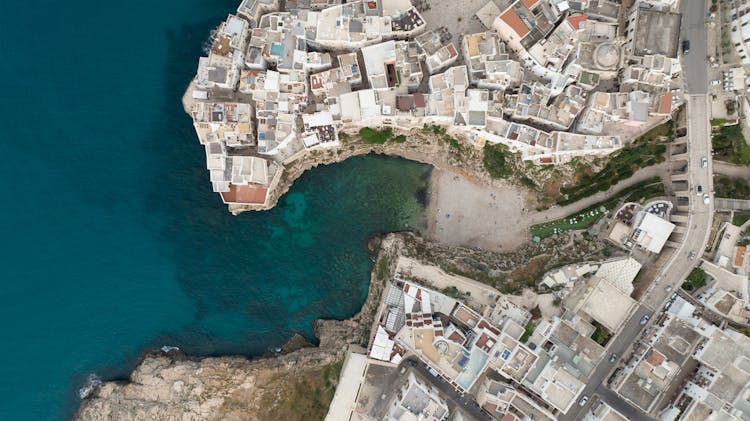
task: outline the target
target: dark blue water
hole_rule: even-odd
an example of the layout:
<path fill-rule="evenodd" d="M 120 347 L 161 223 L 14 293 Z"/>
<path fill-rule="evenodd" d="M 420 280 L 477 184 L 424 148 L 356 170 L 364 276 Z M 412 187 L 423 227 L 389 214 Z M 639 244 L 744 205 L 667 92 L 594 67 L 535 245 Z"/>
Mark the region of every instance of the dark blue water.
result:
<path fill-rule="evenodd" d="M 273 211 L 232 217 L 210 189 L 203 152 L 179 103 L 182 92 L 194 73 L 201 45 L 210 30 L 236 6 L 236 1 L 194 0 L 109 2 L 89 1 L 29 1 L 0 2 L 0 196 L 0 225 L 2 260 L 0 272 L 0 420 L 50 420 L 68 418 L 77 406 L 76 392 L 91 372 L 107 379 L 126 377 L 145 349 L 173 344 L 192 354 L 260 354 L 270 346 L 282 344 L 294 331 L 311 336 L 311 322 L 318 317 L 346 318 L 356 312 L 364 299 L 371 262 L 364 246 L 368 234 L 422 225 L 424 216 L 415 194 L 425 183 L 426 166 L 394 159 L 364 157 L 307 173 Z"/>

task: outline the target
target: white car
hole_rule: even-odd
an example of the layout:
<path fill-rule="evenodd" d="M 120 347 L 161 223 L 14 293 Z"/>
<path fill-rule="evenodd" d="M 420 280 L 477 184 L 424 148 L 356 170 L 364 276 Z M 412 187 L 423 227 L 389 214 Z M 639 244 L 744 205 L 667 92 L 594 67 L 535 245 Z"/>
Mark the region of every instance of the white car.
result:
<path fill-rule="evenodd" d="M 704 204 L 708 205 L 710 202 L 710 198 L 708 194 L 704 194 L 703 199 Z"/>
<path fill-rule="evenodd" d="M 585 395 L 580 399 L 579 404 L 581 407 L 585 406 L 588 401 L 589 397 Z"/>
<path fill-rule="evenodd" d="M 701 167 L 703 168 L 707 168 L 708 166 L 708 161 L 706 157 L 703 157 L 701 160 Z"/>

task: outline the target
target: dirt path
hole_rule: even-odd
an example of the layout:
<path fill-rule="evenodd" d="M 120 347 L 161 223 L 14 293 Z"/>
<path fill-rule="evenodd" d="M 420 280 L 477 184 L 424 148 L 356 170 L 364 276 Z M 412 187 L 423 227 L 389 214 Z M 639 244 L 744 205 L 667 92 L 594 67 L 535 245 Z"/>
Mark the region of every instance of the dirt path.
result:
<path fill-rule="evenodd" d="M 733 178 L 737 178 L 750 179 L 750 167 L 746 166 L 741 166 L 724 162 L 718 161 L 713 161 L 713 169 L 716 174 L 724 175 Z"/>

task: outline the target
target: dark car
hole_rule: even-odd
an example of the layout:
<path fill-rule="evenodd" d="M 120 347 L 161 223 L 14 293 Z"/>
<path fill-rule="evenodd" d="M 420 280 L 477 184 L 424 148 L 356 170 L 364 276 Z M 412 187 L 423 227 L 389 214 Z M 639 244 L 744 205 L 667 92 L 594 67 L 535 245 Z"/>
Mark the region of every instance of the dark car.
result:
<path fill-rule="evenodd" d="M 683 55 L 687 55 L 689 53 L 690 47 L 690 41 L 688 40 L 683 40 L 682 45 L 682 47 Z"/>

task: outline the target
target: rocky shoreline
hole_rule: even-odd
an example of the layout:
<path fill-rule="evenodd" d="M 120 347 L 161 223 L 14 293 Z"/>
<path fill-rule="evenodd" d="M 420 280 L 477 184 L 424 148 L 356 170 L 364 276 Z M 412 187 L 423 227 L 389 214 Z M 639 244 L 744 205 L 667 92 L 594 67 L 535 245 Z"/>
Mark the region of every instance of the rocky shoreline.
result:
<path fill-rule="evenodd" d="M 169 419 L 192 420 L 270 420 L 277 409 L 272 405 L 283 405 L 284 388 L 307 376 L 318 377 L 322 368 L 340 364 L 349 348 L 365 346 L 368 341 L 387 276 L 379 271 L 376 264 L 371 276 L 367 298 L 359 312 L 348 320 L 316 320 L 314 332 L 320 343 L 315 347 L 298 334 L 287 342 L 279 355 L 250 359 L 240 356 L 194 358 L 177 351 L 157 351 L 146 354 L 127 380 L 105 382 L 95 387 L 91 394 L 82 401 L 73 420 L 162 420 Z M 383 238 L 372 238 L 370 246 L 379 251 L 375 260 L 388 262 L 388 273 L 395 271 L 396 255 L 401 244 L 397 234 L 390 234 Z"/>
<path fill-rule="evenodd" d="M 287 193 L 295 181 L 307 171 L 321 165 L 328 165 L 341 162 L 352 157 L 375 154 L 398 157 L 413 161 L 431 165 L 438 171 L 447 171 L 461 176 L 475 183 L 494 188 L 518 188 L 505 179 L 493 179 L 482 165 L 483 151 L 466 141 L 460 141 L 459 150 L 428 130 L 422 129 L 412 129 L 410 130 L 394 130 L 394 136 L 404 134 L 407 140 L 400 143 L 390 141 L 383 144 L 365 144 L 356 132 L 344 134 L 341 146 L 335 149 L 321 150 L 305 150 L 284 161 L 280 169 L 283 173 L 276 184 L 271 186 L 266 204 L 262 206 L 231 206 L 230 211 L 234 214 L 255 210 L 268 210 L 276 206 L 280 198 Z"/>

